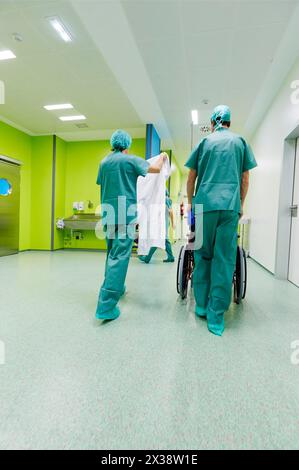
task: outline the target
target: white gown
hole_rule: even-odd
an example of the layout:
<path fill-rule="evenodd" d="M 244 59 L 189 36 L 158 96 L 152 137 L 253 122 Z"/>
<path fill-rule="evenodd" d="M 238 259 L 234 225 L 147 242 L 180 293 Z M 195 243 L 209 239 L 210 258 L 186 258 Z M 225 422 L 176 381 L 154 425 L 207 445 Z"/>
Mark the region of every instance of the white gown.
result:
<path fill-rule="evenodd" d="M 164 163 L 160 174 L 149 174 L 145 177 L 139 177 L 137 181 L 138 222 L 139 228 L 138 255 L 148 255 L 150 248 L 155 247 L 165 249 L 166 226 L 165 225 L 165 200 L 166 180 L 170 177 L 171 170 L 168 158 Z M 151 164 L 155 163 L 159 156 L 146 160 Z"/>

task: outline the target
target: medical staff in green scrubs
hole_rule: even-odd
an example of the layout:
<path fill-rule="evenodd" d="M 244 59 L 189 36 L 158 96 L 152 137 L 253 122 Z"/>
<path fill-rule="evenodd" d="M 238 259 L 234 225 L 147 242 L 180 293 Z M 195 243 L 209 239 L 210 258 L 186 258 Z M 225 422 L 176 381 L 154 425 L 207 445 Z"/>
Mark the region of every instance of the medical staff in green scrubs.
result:
<path fill-rule="evenodd" d="M 238 220 L 243 211 L 243 207 L 249 184 L 249 171 L 257 166 L 253 153 L 243 138 L 230 131 L 231 113 L 227 106 L 221 105 L 216 107 L 211 117 L 212 133 L 201 141 L 191 154 L 185 165 L 190 169 L 187 186 L 189 209 L 194 211 L 196 224 L 196 238 L 202 233 L 201 247 L 196 247 L 194 252 L 195 266 L 193 277 L 194 292 L 196 303 L 196 314 L 200 317 L 207 318 L 208 329 L 215 334 L 221 336 L 224 330 L 224 313 L 229 307 L 231 301 L 232 281 L 236 263 L 237 237 Z"/>
<path fill-rule="evenodd" d="M 172 251 L 172 247 L 171 243 L 169 239 L 169 233 L 170 219 L 171 221 L 172 227 L 174 230 L 174 216 L 172 206 L 172 201 L 169 194 L 168 190 L 166 190 L 166 193 L 165 206 L 166 204 L 165 217 L 166 236 L 165 243 L 165 250 L 168 257 L 162 262 L 169 263 L 173 263 L 175 260 L 175 258 Z M 150 262 L 153 256 L 157 249 L 157 247 L 152 247 L 149 252 L 147 256 L 139 256 L 139 259 L 147 264 Z"/>
<path fill-rule="evenodd" d="M 143 159 L 127 153 L 132 143 L 130 135 L 121 130 L 117 130 L 111 138 L 112 153 L 103 160 L 100 166 L 97 180 L 97 184 L 101 186 L 102 223 L 106 235 L 107 253 L 104 282 L 100 291 L 96 314 L 96 319 L 111 320 L 115 319 L 121 314 L 117 304 L 120 298 L 125 292 L 125 281 L 135 234 L 135 227 L 137 212 L 137 203 L 136 194 L 137 178 L 148 173 L 159 173 L 166 157 L 162 154 L 155 165 L 151 165 Z"/>

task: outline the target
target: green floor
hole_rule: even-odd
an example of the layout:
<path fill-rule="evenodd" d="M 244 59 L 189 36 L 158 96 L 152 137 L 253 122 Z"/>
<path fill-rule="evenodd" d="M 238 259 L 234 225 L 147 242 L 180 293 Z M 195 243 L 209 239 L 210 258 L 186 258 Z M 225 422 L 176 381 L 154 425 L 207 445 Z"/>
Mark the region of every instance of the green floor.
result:
<path fill-rule="evenodd" d="M 115 322 L 102 324 L 94 319 L 98 288 L 103 272 L 104 254 L 85 252 L 58 252 L 51 253 L 27 253 L 0 259 L 1 295 L 0 339 L 6 344 L 6 363 L 0 366 L 0 449 L 140 449 L 224 449 L 299 448 L 299 365 L 291 365 L 291 342 L 299 338 L 299 289 L 286 282 L 277 281 L 254 262 L 250 262 L 248 298 L 242 307 L 232 306 L 226 317 L 226 330 L 222 339 L 207 332 L 205 321 L 194 318 L 192 297 L 186 302 L 179 301 L 175 289 L 176 266 L 162 263 L 158 256 L 151 265 L 141 264 L 136 258 L 132 260 L 127 283 L 128 294 L 121 302 L 122 317 Z"/>

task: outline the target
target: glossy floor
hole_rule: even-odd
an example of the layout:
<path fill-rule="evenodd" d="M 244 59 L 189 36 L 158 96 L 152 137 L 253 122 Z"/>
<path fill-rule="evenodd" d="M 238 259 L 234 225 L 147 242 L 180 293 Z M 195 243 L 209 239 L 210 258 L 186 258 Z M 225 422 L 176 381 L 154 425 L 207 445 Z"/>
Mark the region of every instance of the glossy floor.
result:
<path fill-rule="evenodd" d="M 103 323 L 94 319 L 98 288 L 103 274 L 104 254 L 81 252 L 36 253 L 32 252 L 0 259 L 1 295 L 0 335 L 2 355 L 0 369 L 0 448 L 5 449 L 159 449 L 299 448 L 299 365 L 291 364 L 292 342 L 299 339 L 299 289 L 287 282 L 278 281 L 254 262 L 249 265 L 249 286 L 247 299 L 241 307 L 232 306 L 226 317 L 226 329 L 222 339 L 207 332 L 205 321 L 195 318 L 192 295 L 186 302 L 179 301 L 175 289 L 176 265 L 162 264 L 162 253 L 149 265 L 141 264 L 137 258 L 132 259 L 127 282 L 128 294 L 121 301 L 122 316 L 115 322 Z"/>

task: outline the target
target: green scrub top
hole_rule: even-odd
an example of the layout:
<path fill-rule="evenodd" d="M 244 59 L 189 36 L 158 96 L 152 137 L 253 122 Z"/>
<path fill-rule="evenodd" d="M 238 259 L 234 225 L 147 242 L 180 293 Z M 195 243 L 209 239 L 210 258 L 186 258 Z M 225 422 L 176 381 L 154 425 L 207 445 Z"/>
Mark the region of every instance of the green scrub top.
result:
<path fill-rule="evenodd" d="M 134 222 L 137 216 L 137 180 L 139 176 L 146 176 L 150 165 L 147 161 L 139 157 L 118 152 L 114 152 L 109 155 L 101 162 L 97 180 L 97 184 L 101 186 L 101 205 L 109 204 L 113 208 L 114 212 L 104 207 L 102 209 L 102 214 L 104 225 L 126 224 L 127 225 Z"/>
<path fill-rule="evenodd" d="M 194 149 L 185 165 L 187 168 L 196 170 L 197 174 L 197 183 L 194 200 L 194 204 L 202 204 L 204 213 L 217 210 L 229 210 L 239 212 L 241 211 L 241 198 L 240 191 L 243 172 L 253 169 L 257 164 L 251 149 L 244 139 L 225 128 L 221 128 L 204 138 L 199 144 L 198 147 Z"/>

